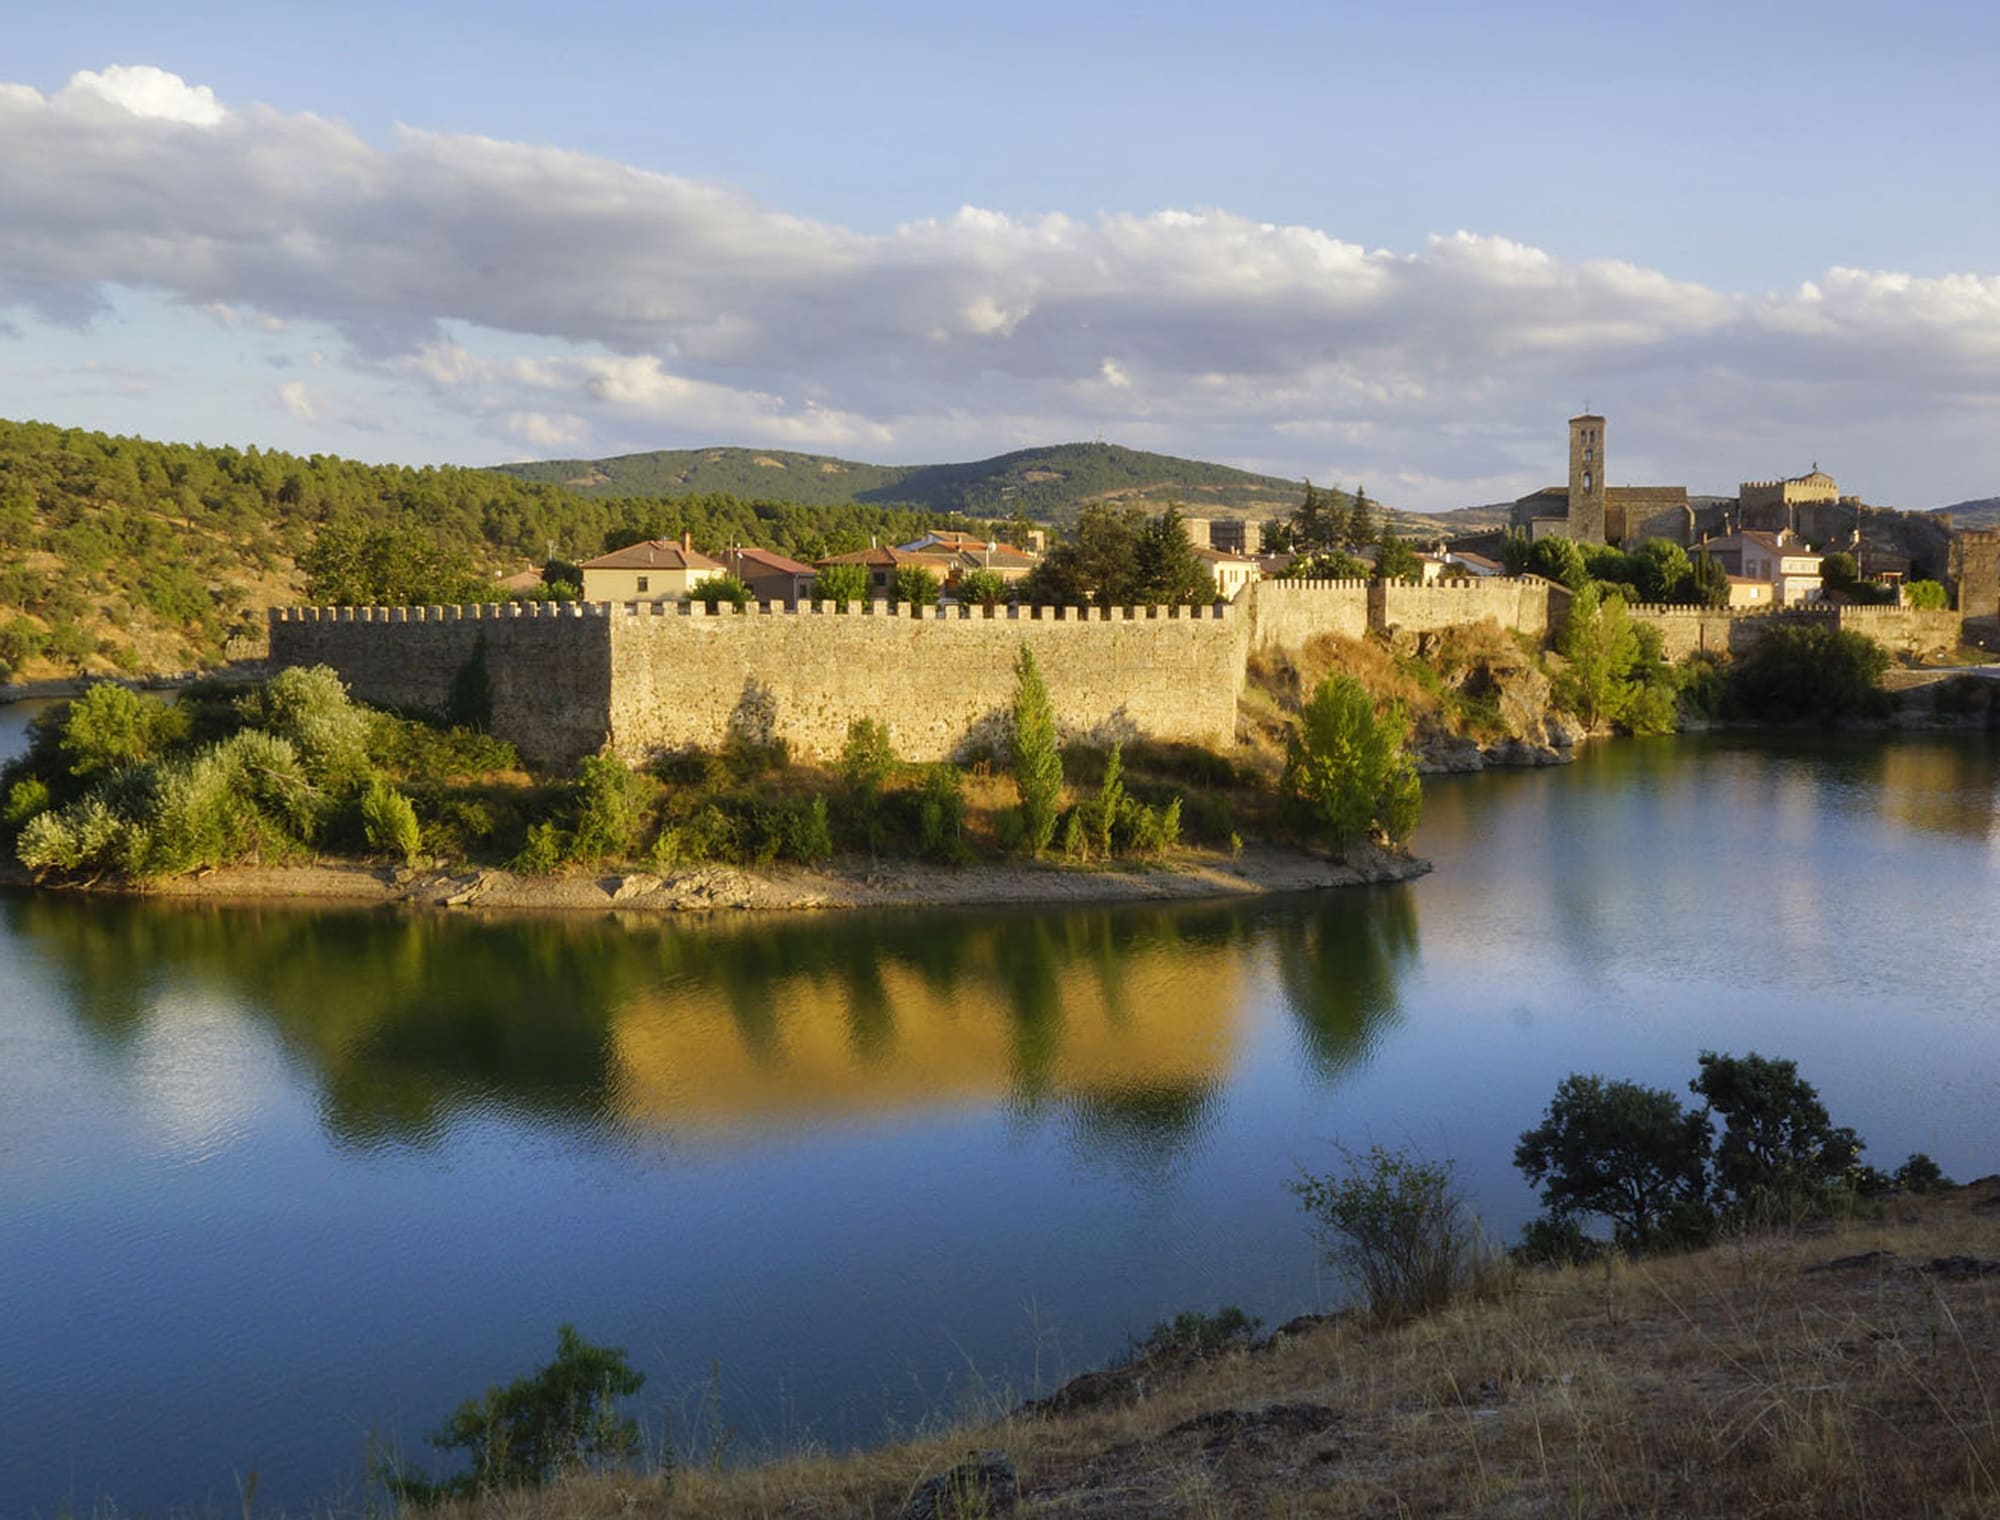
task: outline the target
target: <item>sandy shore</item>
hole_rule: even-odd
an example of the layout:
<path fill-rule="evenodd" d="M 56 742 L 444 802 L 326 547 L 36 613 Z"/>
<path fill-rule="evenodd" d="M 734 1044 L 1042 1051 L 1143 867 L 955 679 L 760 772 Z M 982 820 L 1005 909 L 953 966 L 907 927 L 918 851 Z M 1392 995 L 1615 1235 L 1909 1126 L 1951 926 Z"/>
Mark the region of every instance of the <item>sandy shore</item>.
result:
<path fill-rule="evenodd" d="M 844 861 L 822 868 L 777 867 L 756 871 L 717 866 L 671 874 L 579 874 L 549 878 L 520 876 L 502 870 L 410 871 L 335 861 L 301 866 L 241 867 L 139 886 L 103 884 L 65 889 L 220 902 L 281 900 L 369 905 L 403 904 L 451 909 L 676 912 L 731 910 L 807 910 L 877 907 L 1149 901 L 1296 892 L 1410 880 L 1431 870 L 1430 862 L 1370 846 L 1343 863 L 1299 850 L 1262 846 L 1233 855 L 1195 851 L 1147 869 L 1078 868 L 1021 862 L 954 868 L 911 862 Z M 33 884 L 17 866 L 0 874 L 6 885 Z"/>

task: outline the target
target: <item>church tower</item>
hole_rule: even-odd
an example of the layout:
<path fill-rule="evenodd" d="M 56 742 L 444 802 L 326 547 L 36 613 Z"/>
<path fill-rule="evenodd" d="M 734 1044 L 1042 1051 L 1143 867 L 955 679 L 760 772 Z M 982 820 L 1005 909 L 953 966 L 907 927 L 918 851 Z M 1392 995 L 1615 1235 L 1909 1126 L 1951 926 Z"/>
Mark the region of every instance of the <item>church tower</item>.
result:
<path fill-rule="evenodd" d="M 1569 486 L 1568 499 L 1568 537 L 1579 543 L 1604 544 L 1606 540 L 1604 417 L 1592 413 L 1570 418 Z"/>

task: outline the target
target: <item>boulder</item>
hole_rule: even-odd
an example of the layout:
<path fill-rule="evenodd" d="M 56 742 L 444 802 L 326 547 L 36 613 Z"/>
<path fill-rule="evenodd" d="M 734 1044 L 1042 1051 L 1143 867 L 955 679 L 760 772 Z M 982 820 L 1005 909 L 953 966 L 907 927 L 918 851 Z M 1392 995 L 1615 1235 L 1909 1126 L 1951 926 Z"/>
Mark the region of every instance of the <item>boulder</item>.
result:
<path fill-rule="evenodd" d="M 1020 1489 L 1013 1464 L 1003 1451 L 984 1451 L 919 1485 L 901 1510 L 899 1520 L 981 1520 L 1014 1512 Z"/>

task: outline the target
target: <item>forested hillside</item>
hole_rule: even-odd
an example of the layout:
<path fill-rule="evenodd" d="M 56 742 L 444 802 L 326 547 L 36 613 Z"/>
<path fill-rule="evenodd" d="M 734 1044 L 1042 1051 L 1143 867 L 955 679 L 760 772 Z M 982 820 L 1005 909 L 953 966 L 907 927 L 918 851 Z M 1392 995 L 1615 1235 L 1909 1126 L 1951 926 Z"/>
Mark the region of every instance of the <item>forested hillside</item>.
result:
<path fill-rule="evenodd" d="M 805 559 L 911 537 L 948 519 L 944 515 L 863 505 L 809 505 L 708 494 L 675 498 L 595 498 L 481 469 L 378 467 L 327 456 L 161 443 L 34 423 L 0 421 L 0 681 L 89 672 L 144 674 L 199 668 L 220 661 L 231 635 L 256 635 L 267 606 L 300 601 L 403 602 L 498 597 L 495 577 L 557 559 L 575 560 L 642 537 L 692 535 L 704 549 L 756 542 Z"/>
<path fill-rule="evenodd" d="M 1956 529 L 1985 529 L 2000 527 L 2000 496 L 1958 502 L 1936 510 L 1941 514 L 1949 514 Z"/>
<path fill-rule="evenodd" d="M 668 496 L 714 491 L 810 503 L 853 501 L 1005 517 L 1020 512 L 1038 520 L 1065 521 L 1084 501 L 1112 499 L 1183 504 L 1190 515 L 1276 516 L 1295 506 L 1301 483 L 1202 462 L 1097 443 L 1075 443 L 1022 450 L 972 463 L 886 467 L 817 455 L 735 448 L 657 451 L 592 461 L 574 460 L 500 466 L 518 479 L 564 485 L 584 493 Z"/>

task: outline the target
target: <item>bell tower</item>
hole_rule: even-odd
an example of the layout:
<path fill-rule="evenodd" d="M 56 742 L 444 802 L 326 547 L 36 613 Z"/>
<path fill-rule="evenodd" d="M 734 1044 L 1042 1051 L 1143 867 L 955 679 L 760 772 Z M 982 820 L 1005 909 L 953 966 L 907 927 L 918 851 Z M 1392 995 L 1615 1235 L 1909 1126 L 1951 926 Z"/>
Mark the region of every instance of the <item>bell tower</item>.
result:
<path fill-rule="evenodd" d="M 1602 544 L 1606 542 L 1605 471 L 1605 418 L 1587 413 L 1570 418 L 1568 514 L 1568 537 L 1579 543 Z"/>

